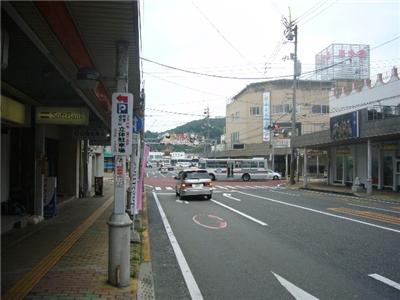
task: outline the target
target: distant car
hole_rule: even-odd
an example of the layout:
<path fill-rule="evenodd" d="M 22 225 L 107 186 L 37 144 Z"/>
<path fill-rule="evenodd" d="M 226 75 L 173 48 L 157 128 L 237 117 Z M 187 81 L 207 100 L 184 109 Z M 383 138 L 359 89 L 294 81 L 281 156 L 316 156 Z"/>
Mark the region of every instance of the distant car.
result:
<path fill-rule="evenodd" d="M 176 182 L 176 195 L 181 199 L 188 196 L 197 196 L 202 197 L 207 199 L 211 199 L 213 190 L 211 182 L 207 170 L 203 169 L 186 169 L 179 172 L 177 176 L 175 176 Z"/>
<path fill-rule="evenodd" d="M 160 173 L 168 173 L 168 168 L 164 166 L 163 166 L 159 168 Z"/>
<path fill-rule="evenodd" d="M 282 177 L 283 176 L 279 173 L 275 172 L 271 170 L 267 170 L 267 179 L 280 180 Z"/>

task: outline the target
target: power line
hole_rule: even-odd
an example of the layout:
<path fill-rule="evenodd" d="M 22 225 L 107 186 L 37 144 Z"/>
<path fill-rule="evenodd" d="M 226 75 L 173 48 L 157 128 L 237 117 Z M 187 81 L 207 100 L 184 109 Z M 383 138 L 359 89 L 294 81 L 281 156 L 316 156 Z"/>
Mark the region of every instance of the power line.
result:
<path fill-rule="evenodd" d="M 225 36 L 216 26 L 194 2 L 195 1 L 191 1 L 192 4 L 207 21 L 211 26 L 220 36 L 236 53 L 250 65 L 259 73 L 261 73 L 258 69 L 251 64 L 250 64 L 248 59 L 229 41 Z"/>

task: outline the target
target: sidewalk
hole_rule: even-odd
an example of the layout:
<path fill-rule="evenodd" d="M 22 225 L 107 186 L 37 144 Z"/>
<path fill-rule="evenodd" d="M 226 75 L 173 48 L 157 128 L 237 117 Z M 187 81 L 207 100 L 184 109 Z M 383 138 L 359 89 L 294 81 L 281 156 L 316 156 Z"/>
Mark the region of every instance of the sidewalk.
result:
<path fill-rule="evenodd" d="M 339 194 L 344 195 L 357 197 L 367 199 L 374 201 L 395 203 L 400 205 L 400 192 L 396 192 L 389 190 L 373 190 L 371 195 L 367 195 L 366 192 L 362 192 L 356 193 L 352 191 L 351 187 L 349 187 L 338 185 L 328 185 L 326 180 L 313 180 L 307 184 L 306 188 L 303 187 L 303 183 L 301 177 L 299 182 L 292 186 L 286 183 L 287 188 L 304 189 L 319 192 L 323 192 Z"/>
<path fill-rule="evenodd" d="M 137 281 L 132 277 L 131 285 L 125 288 L 113 287 L 107 283 L 108 269 L 108 227 L 107 222 L 112 212 L 113 206 L 112 184 L 105 184 L 105 192 L 103 197 L 97 197 L 77 199 L 70 201 L 61 207 L 59 216 L 45 221 L 40 224 L 10 231 L 2 236 L 2 299 L 136 299 Z M 132 244 L 131 251 L 131 265 L 141 259 L 134 255 L 140 245 Z M 131 267 L 132 274 L 139 272 Z"/>

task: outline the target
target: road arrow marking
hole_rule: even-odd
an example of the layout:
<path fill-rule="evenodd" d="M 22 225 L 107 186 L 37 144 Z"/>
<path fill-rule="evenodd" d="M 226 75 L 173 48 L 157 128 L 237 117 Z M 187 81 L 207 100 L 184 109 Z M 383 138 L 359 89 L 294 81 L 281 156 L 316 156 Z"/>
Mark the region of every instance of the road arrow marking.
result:
<path fill-rule="evenodd" d="M 231 196 L 231 194 L 225 193 L 222 194 L 223 196 L 236 201 L 242 201 L 239 199 Z"/>
<path fill-rule="evenodd" d="M 296 286 L 282 277 L 277 274 L 273 272 L 271 272 L 278 280 L 282 286 L 284 286 L 293 297 L 298 300 L 317 300 L 319 299 L 315 297 L 301 289 Z"/>
<path fill-rule="evenodd" d="M 400 290 L 400 284 L 389 279 L 380 275 L 375 273 L 376 274 L 371 274 L 367 275 L 369 276 L 388 285 L 398 290 Z"/>

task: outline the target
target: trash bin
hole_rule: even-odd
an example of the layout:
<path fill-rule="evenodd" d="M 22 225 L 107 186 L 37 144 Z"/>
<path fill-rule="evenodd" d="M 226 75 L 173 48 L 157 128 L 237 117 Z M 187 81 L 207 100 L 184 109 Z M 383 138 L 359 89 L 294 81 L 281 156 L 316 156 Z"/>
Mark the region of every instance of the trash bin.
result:
<path fill-rule="evenodd" d="M 103 196 L 103 177 L 95 177 L 95 195 L 98 196 Z"/>

